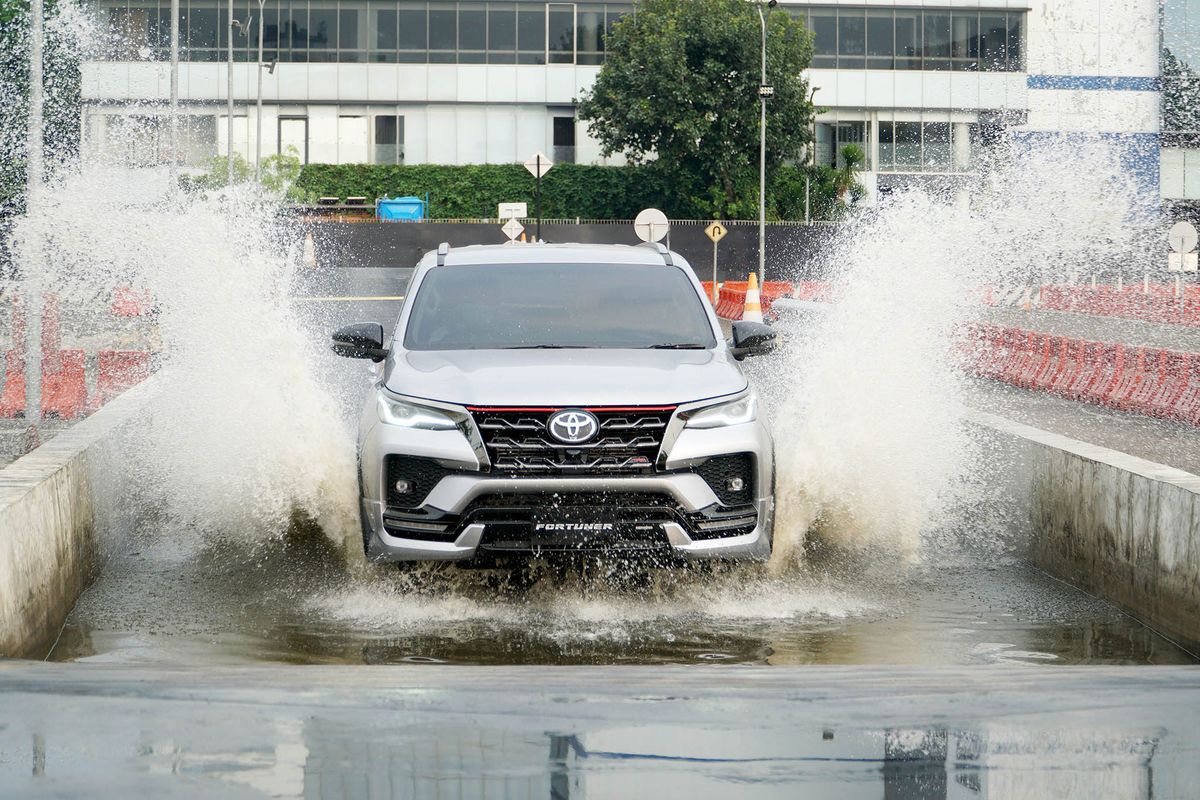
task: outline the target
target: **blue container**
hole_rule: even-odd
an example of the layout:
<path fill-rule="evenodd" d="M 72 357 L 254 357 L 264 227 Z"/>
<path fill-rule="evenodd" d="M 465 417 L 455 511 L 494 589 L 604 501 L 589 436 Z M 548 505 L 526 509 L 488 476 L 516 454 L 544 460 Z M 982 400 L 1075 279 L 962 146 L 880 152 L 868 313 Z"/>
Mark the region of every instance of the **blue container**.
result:
<path fill-rule="evenodd" d="M 378 219 L 388 221 L 400 220 L 405 221 L 422 221 L 425 217 L 425 201 L 415 196 L 409 196 L 391 199 L 385 198 L 378 200 L 376 206 Z"/>

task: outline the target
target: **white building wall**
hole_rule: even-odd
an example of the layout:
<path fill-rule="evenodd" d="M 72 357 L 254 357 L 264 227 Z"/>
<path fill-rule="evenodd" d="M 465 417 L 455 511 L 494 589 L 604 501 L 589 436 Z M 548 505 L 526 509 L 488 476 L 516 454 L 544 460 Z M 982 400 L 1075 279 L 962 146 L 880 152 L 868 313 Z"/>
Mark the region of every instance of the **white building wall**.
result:
<path fill-rule="evenodd" d="M 376 113 L 399 113 L 405 117 L 405 163 L 511 163 L 524 160 L 536 150 L 551 152 L 551 118 L 563 112 L 552 108 L 573 106 L 578 93 L 591 85 L 600 67 L 563 65 L 538 66 L 280 63 L 273 74 L 263 74 L 263 96 L 272 131 L 264 134 L 264 153 L 272 153 L 278 146 L 276 121 L 279 103 L 296 103 L 285 115 L 309 115 L 309 162 L 351 163 L 370 160 L 370 143 L 364 152 L 362 122 L 369 138 L 373 130 L 369 117 Z M 82 69 L 85 99 L 106 103 L 166 104 L 169 94 L 167 65 L 147 62 L 87 62 Z M 180 102 L 201 103 L 223 109 L 227 94 L 227 66 L 222 63 L 185 62 L 180 65 Z M 234 64 L 234 97 L 241 115 L 257 98 L 255 64 Z M 586 136 L 586 127 L 577 127 L 577 162 L 623 164 L 623 157 L 602 158 L 597 144 Z M 235 149 L 244 155 L 253 155 L 253 133 L 235 135 Z M 366 120 L 339 123 L 353 140 L 340 147 L 338 116 L 364 116 Z M 217 151 L 224 152 L 225 134 L 221 133 Z"/>
<path fill-rule="evenodd" d="M 1033 0 L 1028 18 L 1027 60 L 1029 73 L 1028 118 L 1027 130 L 1078 133 L 1157 133 L 1159 129 L 1159 102 L 1154 80 L 1159 75 L 1159 0 Z"/>

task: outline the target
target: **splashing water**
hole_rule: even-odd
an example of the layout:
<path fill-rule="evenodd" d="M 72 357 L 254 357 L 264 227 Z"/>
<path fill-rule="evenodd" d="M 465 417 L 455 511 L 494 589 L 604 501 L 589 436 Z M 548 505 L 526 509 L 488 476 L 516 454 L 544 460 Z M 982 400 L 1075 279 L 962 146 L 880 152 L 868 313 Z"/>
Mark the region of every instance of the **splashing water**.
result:
<path fill-rule="evenodd" d="M 980 286 L 1024 286 L 1075 279 L 1100 266 L 1140 264 L 1147 256 L 1139 249 L 1153 220 L 1144 214 L 1134 183 L 1105 144 L 1062 143 L 1038 145 L 990 166 L 969 201 L 911 190 L 841 232 L 825 263 L 837 301 L 814 331 L 791 331 L 794 342 L 766 387 L 768 395 L 780 398 L 775 417 L 779 478 L 774 563 L 781 567 L 796 556 L 812 526 L 843 545 L 880 548 L 908 561 L 920 557 L 922 543 L 977 512 L 987 487 L 988 464 L 963 420 L 966 375 L 960 363 L 965 326 L 982 318 Z"/>
<path fill-rule="evenodd" d="M 122 285 L 148 290 L 158 305 L 155 334 L 161 339 L 160 389 L 133 436 L 126 470 L 139 501 L 198 531 L 251 534 L 279 533 L 297 509 L 316 520 L 337 542 L 356 538 L 353 439 L 335 395 L 317 370 L 319 342 L 305 332 L 287 293 L 292 279 L 295 233 L 277 219 L 278 205 L 245 187 L 212 198 L 170 195 L 165 171 L 96 166 L 65 176 L 38 211 L 22 220 L 19 237 L 40 236 L 48 255 L 46 285 L 57 287 L 64 304 L 78 310 Z M 82 220 L 83 224 L 61 226 L 59 220 Z"/>

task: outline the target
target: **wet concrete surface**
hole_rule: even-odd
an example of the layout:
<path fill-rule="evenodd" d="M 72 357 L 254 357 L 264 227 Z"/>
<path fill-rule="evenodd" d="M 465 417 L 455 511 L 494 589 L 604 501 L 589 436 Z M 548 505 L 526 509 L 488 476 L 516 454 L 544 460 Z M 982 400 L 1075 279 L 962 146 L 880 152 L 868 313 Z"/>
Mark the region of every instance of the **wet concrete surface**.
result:
<path fill-rule="evenodd" d="M 1196 474 L 1200 474 L 1200 428 L 1183 423 L 1157 419 L 1143 415 L 1122 412 L 1066 399 L 1044 392 L 1019 388 L 997 381 L 974 379 L 968 383 L 967 402 L 971 407 L 990 412 L 1027 425 L 1105 447 Z"/>
<path fill-rule="evenodd" d="M 981 310 L 981 319 L 998 324 L 1062 336 L 1068 336 L 1096 341 L 1119 342 L 1131 345 L 1196 352 L 1200 352 L 1200 327 L 1163 324 L 1123 318 L 1043 310 L 1026 310 L 1019 308 L 986 308 Z"/>
<path fill-rule="evenodd" d="M 133 796 L 363 798 L 768 798 L 821 797 L 929 800 L 936 798 L 1191 798 L 1200 779 L 1200 672 L 1193 668 L 1036 668 L 1011 665 L 969 668 L 882 668 L 596 667 L 458 669 L 447 667 L 163 668 L 0 663 L 0 793 L 21 797 Z"/>

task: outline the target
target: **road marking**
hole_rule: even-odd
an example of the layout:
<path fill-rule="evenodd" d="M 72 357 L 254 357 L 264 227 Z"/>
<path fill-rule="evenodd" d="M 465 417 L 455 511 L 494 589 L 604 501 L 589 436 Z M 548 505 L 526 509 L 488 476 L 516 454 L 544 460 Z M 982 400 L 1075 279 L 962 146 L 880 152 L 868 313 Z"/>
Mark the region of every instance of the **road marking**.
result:
<path fill-rule="evenodd" d="M 318 302 L 353 301 L 399 301 L 405 299 L 404 295 L 397 296 L 293 296 L 292 299 L 297 301 Z"/>

